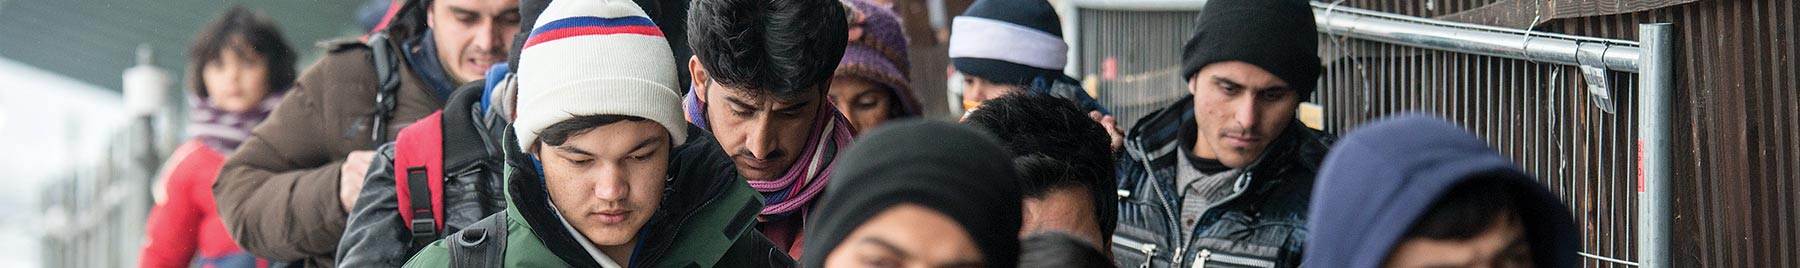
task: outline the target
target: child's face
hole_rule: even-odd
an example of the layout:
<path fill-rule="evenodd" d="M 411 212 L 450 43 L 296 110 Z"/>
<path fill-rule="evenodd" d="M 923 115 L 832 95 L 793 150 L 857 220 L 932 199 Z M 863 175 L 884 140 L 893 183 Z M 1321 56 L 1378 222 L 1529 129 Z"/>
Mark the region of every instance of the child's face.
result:
<path fill-rule="evenodd" d="M 240 39 L 219 52 L 217 60 L 205 64 L 201 71 L 203 81 L 210 105 L 215 108 L 229 112 L 245 112 L 257 107 L 270 90 L 268 80 L 268 64 L 266 58 L 252 50 Z"/>

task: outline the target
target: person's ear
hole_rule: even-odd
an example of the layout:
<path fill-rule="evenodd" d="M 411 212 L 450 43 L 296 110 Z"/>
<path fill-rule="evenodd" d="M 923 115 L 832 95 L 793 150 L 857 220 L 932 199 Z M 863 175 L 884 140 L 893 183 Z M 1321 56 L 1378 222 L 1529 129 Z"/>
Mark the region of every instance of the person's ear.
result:
<path fill-rule="evenodd" d="M 1201 82 L 1200 81 L 1198 72 L 1194 74 L 1187 79 L 1186 88 L 1190 95 L 1198 95 L 1199 88 L 1197 83 Z"/>
<path fill-rule="evenodd" d="M 689 94 L 698 94 L 698 98 L 703 101 L 705 100 L 708 78 L 705 68 L 699 61 L 697 56 L 690 56 L 688 63 L 688 67 L 691 74 L 691 84 L 694 90 Z"/>
<path fill-rule="evenodd" d="M 428 29 L 434 29 L 438 27 L 435 24 L 435 20 L 433 19 L 435 15 L 431 7 L 435 5 L 435 3 L 431 4 L 421 7 L 425 12 L 425 17 Z M 396 17 L 398 16 L 396 13 Z"/>

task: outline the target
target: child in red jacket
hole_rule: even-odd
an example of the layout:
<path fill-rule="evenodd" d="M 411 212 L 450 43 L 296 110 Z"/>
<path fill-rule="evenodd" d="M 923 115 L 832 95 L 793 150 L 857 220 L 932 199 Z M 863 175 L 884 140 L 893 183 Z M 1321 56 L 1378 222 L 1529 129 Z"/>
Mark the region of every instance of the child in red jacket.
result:
<path fill-rule="evenodd" d="M 191 110 L 189 131 L 195 136 L 180 146 L 165 164 L 154 189 L 156 204 L 151 210 L 139 267 L 188 267 L 197 261 L 202 268 L 266 267 L 268 263 L 244 252 L 230 237 L 218 215 L 211 187 L 225 159 L 275 107 L 293 80 L 295 55 L 271 20 L 265 16 L 241 7 L 233 7 L 205 28 L 189 51 L 189 80 L 193 88 L 188 95 Z"/>

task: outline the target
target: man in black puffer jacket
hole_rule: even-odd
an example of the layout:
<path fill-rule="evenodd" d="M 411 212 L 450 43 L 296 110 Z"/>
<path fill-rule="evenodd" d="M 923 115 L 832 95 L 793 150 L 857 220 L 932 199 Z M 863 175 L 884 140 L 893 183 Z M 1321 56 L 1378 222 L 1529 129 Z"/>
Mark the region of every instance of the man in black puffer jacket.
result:
<path fill-rule="evenodd" d="M 1115 258 L 1123 267 L 1290 267 L 1298 265 L 1306 232 L 1308 206 L 1317 170 L 1334 136 L 1303 126 L 1294 116 L 1296 107 L 1312 93 L 1320 69 L 1313 18 L 1309 5 L 1303 0 L 1215 0 L 1207 3 L 1198 19 L 1198 30 L 1185 45 L 1182 72 L 1191 96 L 1144 118 L 1126 134 L 1125 152 L 1118 165 L 1119 222 L 1112 241 Z"/>

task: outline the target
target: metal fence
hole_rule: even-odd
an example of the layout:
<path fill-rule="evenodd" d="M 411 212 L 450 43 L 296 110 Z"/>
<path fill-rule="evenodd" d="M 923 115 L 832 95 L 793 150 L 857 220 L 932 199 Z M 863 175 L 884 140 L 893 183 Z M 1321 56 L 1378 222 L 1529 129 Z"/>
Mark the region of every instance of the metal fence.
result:
<path fill-rule="evenodd" d="M 185 110 L 162 109 L 147 115 L 134 116 L 127 125 L 114 129 L 103 130 L 110 132 L 99 151 L 88 151 L 73 147 L 69 150 L 77 153 L 75 166 L 42 189 L 32 189 L 40 192 L 38 222 L 40 267 L 135 267 L 139 265 L 149 211 L 153 204 L 153 185 L 164 162 L 182 137 L 182 126 L 176 122 L 185 122 Z"/>
<path fill-rule="evenodd" d="M 83 155 L 77 167 L 41 191 L 41 267 L 137 267 L 149 210 L 152 204 L 150 184 L 170 146 L 155 139 L 149 120 L 141 120 L 109 137 L 106 148 L 92 155 Z"/>
<path fill-rule="evenodd" d="M 1438 21 L 1314 2 L 1314 12 L 1320 30 L 1319 47 L 1326 68 L 1312 101 L 1323 107 L 1325 130 L 1341 134 L 1378 117 L 1411 111 L 1431 113 L 1463 125 L 1535 175 L 1571 207 L 1582 230 L 1582 254 L 1585 267 L 1667 267 L 1668 94 L 1667 50 L 1653 50 L 1652 42 L 1666 49 L 1667 25 L 1644 25 L 1641 31 L 1645 36 L 1663 34 L 1660 39 L 1649 38 L 1641 49 L 1639 42 L 1565 35 Z M 1079 1 L 1075 3 L 1077 73 L 1093 82 L 1100 99 L 1121 117 L 1123 126 L 1186 95 L 1178 75 L 1179 47 L 1190 32 L 1200 3 L 1169 3 L 1154 1 Z"/>

